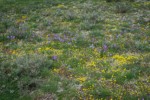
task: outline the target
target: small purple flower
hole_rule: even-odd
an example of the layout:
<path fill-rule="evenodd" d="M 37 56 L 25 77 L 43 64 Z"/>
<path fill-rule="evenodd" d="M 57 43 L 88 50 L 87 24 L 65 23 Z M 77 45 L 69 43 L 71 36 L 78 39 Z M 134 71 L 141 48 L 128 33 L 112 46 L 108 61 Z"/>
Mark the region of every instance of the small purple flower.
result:
<path fill-rule="evenodd" d="M 65 34 L 64 36 L 64 40 L 67 41 L 68 39 L 68 38 Z"/>
<path fill-rule="evenodd" d="M 7 38 L 13 40 L 11 39 L 15 39 L 15 36 L 7 36 Z"/>
<path fill-rule="evenodd" d="M 7 36 L 8 39 L 10 39 L 10 36 Z"/>
<path fill-rule="evenodd" d="M 49 37 L 50 37 L 50 34 L 46 35 Z"/>
<path fill-rule="evenodd" d="M 118 35 L 117 33 L 116 38 L 119 38 L 119 34 Z"/>
<path fill-rule="evenodd" d="M 106 52 L 108 48 L 109 47 L 105 44 L 104 43 L 103 48 L 104 52 Z"/>
<path fill-rule="evenodd" d="M 64 42 L 64 40 L 60 38 L 59 39 L 60 42 Z"/>
<path fill-rule="evenodd" d="M 53 61 L 54 60 L 57 60 L 57 56 L 52 56 Z"/>
<path fill-rule="evenodd" d="M 68 45 L 71 45 L 71 42 L 68 42 Z"/>
<path fill-rule="evenodd" d="M 32 34 L 32 38 L 36 37 L 35 36 L 35 34 Z"/>
<path fill-rule="evenodd" d="M 60 38 L 58 34 L 54 34 L 54 39 L 57 40 Z"/>
<path fill-rule="evenodd" d="M 15 39 L 15 36 L 11 36 L 11 39 Z"/>

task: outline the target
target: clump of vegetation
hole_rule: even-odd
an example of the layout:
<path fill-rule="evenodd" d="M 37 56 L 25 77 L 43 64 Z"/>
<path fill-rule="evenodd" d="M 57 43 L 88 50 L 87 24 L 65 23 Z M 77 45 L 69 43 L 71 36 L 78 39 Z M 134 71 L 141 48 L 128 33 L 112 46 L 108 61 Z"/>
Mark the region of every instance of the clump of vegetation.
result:
<path fill-rule="evenodd" d="M 124 1 L 124 0 L 106 0 L 106 2 L 119 2 Z M 136 0 L 126 0 L 127 1 L 134 2 Z"/>
<path fill-rule="evenodd" d="M 15 58 L 17 59 L 13 59 L 6 61 L 2 61 L 0 65 L 1 65 L 0 73 L 1 75 L 1 81 L 0 83 L 2 87 L 1 88 L 1 99 L 9 99 L 12 97 L 7 97 L 7 95 L 15 96 L 16 94 L 17 93 L 23 95 L 27 95 L 28 91 L 32 91 L 38 88 L 42 82 L 42 78 L 47 76 L 50 73 L 48 72 L 51 68 L 52 70 L 52 60 L 48 60 L 45 55 L 39 55 L 33 54 L 35 55 L 28 55 Z"/>
<path fill-rule="evenodd" d="M 126 2 L 117 2 L 115 5 L 115 11 L 118 13 L 126 13 L 130 11 L 131 11 L 132 8 L 131 7 L 130 3 Z"/>
<path fill-rule="evenodd" d="M 119 2 L 121 0 L 106 0 L 106 2 Z"/>

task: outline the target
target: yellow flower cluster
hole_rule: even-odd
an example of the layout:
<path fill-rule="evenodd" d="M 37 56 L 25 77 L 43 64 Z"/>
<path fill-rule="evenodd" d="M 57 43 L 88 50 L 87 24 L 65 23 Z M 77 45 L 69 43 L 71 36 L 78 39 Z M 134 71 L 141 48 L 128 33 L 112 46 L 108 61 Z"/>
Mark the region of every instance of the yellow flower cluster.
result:
<path fill-rule="evenodd" d="M 19 56 L 20 54 L 24 54 L 23 53 L 22 51 L 21 53 L 19 49 L 15 50 L 10 50 L 10 52 L 12 55 L 16 55 Z"/>
<path fill-rule="evenodd" d="M 106 73 L 105 72 L 104 68 L 103 70 L 101 70 L 102 73 Z"/>
<path fill-rule="evenodd" d="M 96 66 L 96 62 L 92 61 L 88 62 L 87 61 L 87 66 Z"/>
<path fill-rule="evenodd" d="M 128 61 L 130 61 L 138 59 L 138 57 L 133 56 L 129 56 L 127 57 L 126 57 Z"/>
<path fill-rule="evenodd" d="M 14 54 L 17 54 L 16 50 L 14 50 L 13 49 L 12 54 L 16 55 Z"/>
<path fill-rule="evenodd" d="M 93 50 L 93 54 L 96 56 L 98 56 L 100 54 L 98 50 L 96 48 Z"/>
<path fill-rule="evenodd" d="M 70 22 L 64 22 L 60 23 L 60 24 L 66 27 L 67 26 L 71 26 L 73 24 Z"/>
<path fill-rule="evenodd" d="M 86 88 L 81 89 L 85 92 L 92 90 L 93 90 L 94 86 L 95 85 L 92 85 L 87 88 Z"/>
<path fill-rule="evenodd" d="M 22 16 L 20 19 L 16 20 L 17 25 L 19 23 L 20 23 L 24 22 L 27 18 L 27 16 Z"/>
<path fill-rule="evenodd" d="M 81 83 L 85 82 L 87 79 L 87 77 L 79 77 L 75 79 Z"/>
<path fill-rule="evenodd" d="M 91 85 L 87 87 L 83 87 L 82 89 L 82 92 L 85 94 L 81 95 L 84 97 L 82 98 L 81 96 L 80 99 L 83 100 L 83 98 L 85 98 L 87 100 L 95 100 L 94 96 L 91 94 L 89 94 L 89 90 L 90 91 L 94 90 L 94 84 Z"/>
<path fill-rule="evenodd" d="M 27 19 L 27 16 L 22 16 L 22 20 L 23 20 Z"/>
<path fill-rule="evenodd" d="M 57 68 L 53 69 L 53 72 L 58 73 L 59 73 L 60 69 L 55 69 Z"/>
<path fill-rule="evenodd" d="M 144 5 L 150 5 L 150 2 L 146 1 L 148 2 L 144 2 Z"/>
<path fill-rule="evenodd" d="M 111 58 L 115 59 L 115 63 L 116 62 L 119 64 L 117 65 L 122 65 L 132 63 L 132 59 L 133 60 L 139 59 L 135 56 L 131 56 L 133 55 L 128 56 L 118 55 L 119 54 L 115 55 Z"/>
<path fill-rule="evenodd" d="M 38 48 L 38 52 L 51 51 L 56 55 L 61 55 L 62 54 L 62 50 L 55 49 L 50 47 L 47 47 L 43 48 Z"/>
<path fill-rule="evenodd" d="M 95 100 L 94 96 L 90 94 L 86 95 L 84 96 L 86 97 L 79 97 L 79 100 Z"/>
<path fill-rule="evenodd" d="M 68 8 L 63 4 L 58 4 L 57 8 Z"/>

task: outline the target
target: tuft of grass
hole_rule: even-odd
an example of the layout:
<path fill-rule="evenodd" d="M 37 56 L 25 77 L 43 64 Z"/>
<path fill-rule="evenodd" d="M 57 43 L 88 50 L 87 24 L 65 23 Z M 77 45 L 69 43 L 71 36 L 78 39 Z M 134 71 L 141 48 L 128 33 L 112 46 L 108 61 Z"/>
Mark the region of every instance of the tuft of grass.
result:
<path fill-rule="evenodd" d="M 131 9 L 132 5 L 131 7 L 130 3 L 126 2 L 117 2 L 115 5 L 115 12 L 118 13 L 126 13 L 130 11 L 131 11 L 132 7 Z"/>
<path fill-rule="evenodd" d="M 19 94 L 25 95 L 29 92 L 27 91 L 33 91 L 39 87 L 41 83 L 40 82 L 40 78 L 38 77 L 45 77 L 46 72 L 48 70 L 51 68 L 52 62 L 51 60 L 47 60 L 44 56 L 37 55 L 33 55 L 31 56 L 28 55 L 26 56 L 16 58 L 16 60 L 15 61 L 11 61 L 11 63 L 7 61 L 7 62 L 2 61 L 1 64 L 0 74 L 2 75 L 1 78 L 2 81 L 0 83 L 2 87 L 1 87 L 2 89 L 1 94 L 1 98 L 6 98 L 4 99 L 11 98 L 18 98 Z M 9 97 L 6 96 L 9 95 Z M 46 68 L 46 71 L 45 70 Z"/>

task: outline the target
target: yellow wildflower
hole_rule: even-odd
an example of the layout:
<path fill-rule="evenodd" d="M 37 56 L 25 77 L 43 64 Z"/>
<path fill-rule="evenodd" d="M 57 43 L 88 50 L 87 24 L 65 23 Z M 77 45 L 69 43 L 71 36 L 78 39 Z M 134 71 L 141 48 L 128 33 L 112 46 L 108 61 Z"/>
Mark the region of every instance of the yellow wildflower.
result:
<path fill-rule="evenodd" d="M 46 51 L 50 49 L 48 48 L 47 46 L 45 49 Z"/>
<path fill-rule="evenodd" d="M 53 69 L 53 72 L 58 73 L 59 71 L 59 69 Z"/>
<path fill-rule="evenodd" d="M 87 66 L 96 66 L 96 63 L 93 61 L 89 61 L 91 62 L 87 62 Z"/>
<path fill-rule="evenodd" d="M 75 79 L 81 83 L 85 82 L 87 79 L 87 77 L 79 77 Z"/>
<path fill-rule="evenodd" d="M 22 18 L 24 21 L 27 17 L 28 16 L 22 16 Z"/>
<path fill-rule="evenodd" d="M 56 7 L 61 8 L 65 8 L 67 7 L 63 4 L 58 4 L 58 6 Z"/>
<path fill-rule="evenodd" d="M 126 56 L 126 57 L 122 55 L 117 55 L 119 54 L 115 55 L 111 58 L 115 59 L 115 62 L 117 62 L 119 66 L 120 65 L 127 64 L 131 63 L 132 60 L 136 60 L 137 58 L 137 57 L 130 55 L 131 56 Z"/>
<path fill-rule="evenodd" d="M 14 49 L 12 52 L 12 54 L 16 54 L 17 53 Z"/>
<path fill-rule="evenodd" d="M 21 18 L 16 20 L 17 25 L 19 23 L 20 23 L 24 22 L 27 18 L 27 16 L 22 16 Z"/>
<path fill-rule="evenodd" d="M 105 70 L 101 70 L 102 73 L 105 73 Z"/>

